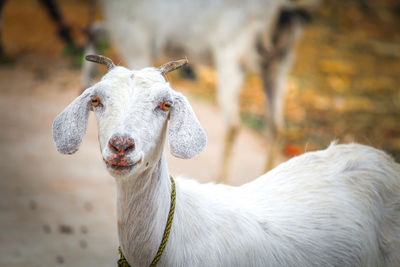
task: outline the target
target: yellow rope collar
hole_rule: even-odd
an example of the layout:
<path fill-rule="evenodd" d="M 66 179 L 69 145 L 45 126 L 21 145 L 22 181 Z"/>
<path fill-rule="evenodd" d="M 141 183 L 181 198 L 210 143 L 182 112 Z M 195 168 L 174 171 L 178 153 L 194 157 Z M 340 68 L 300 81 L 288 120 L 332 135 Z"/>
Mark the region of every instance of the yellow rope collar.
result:
<path fill-rule="evenodd" d="M 150 267 L 155 267 L 159 261 L 162 255 L 168 240 L 173 220 L 175 208 L 176 192 L 175 184 L 174 180 L 171 175 L 170 177 L 172 186 L 171 198 L 170 209 L 167 221 L 162 240 L 156 255 L 150 265 Z M 121 247 L 118 248 L 120 254 L 120 258 L 118 261 L 118 267 L 130 267 L 130 266 L 125 257 L 122 251 Z"/>

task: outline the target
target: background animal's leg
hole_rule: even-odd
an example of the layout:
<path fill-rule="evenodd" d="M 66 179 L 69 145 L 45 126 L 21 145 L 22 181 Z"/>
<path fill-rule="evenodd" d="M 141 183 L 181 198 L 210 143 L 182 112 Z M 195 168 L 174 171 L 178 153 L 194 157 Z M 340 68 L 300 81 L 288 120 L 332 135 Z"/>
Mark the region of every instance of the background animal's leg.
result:
<path fill-rule="evenodd" d="M 288 75 L 291 68 L 294 56 L 294 49 L 304 27 L 304 22 L 309 19 L 308 15 L 303 9 L 291 9 L 289 10 L 281 10 L 280 14 L 274 28 L 270 46 L 266 49 L 261 49 L 262 56 L 261 63 L 262 77 L 264 85 L 264 89 L 267 96 L 267 109 L 268 113 L 266 117 L 267 127 L 267 137 L 271 142 L 267 157 L 266 170 L 270 170 L 274 166 L 274 162 L 281 149 L 281 137 L 284 124 L 284 114 L 283 114 L 287 88 Z"/>
<path fill-rule="evenodd" d="M 222 158 L 218 176 L 218 182 L 226 182 L 228 171 L 232 156 L 233 145 L 238 133 L 240 120 L 239 113 L 239 94 L 243 81 L 244 74 L 240 67 L 239 60 L 234 56 L 238 53 L 232 53 L 232 51 L 228 49 L 218 51 L 215 55 L 216 61 L 216 67 L 218 79 L 218 90 L 217 95 L 219 104 L 225 123 L 225 134 Z"/>
<path fill-rule="evenodd" d="M 95 75 L 96 71 L 97 65 L 85 60 L 83 60 L 82 65 L 82 73 L 81 71 L 82 83 L 83 90 L 84 90 L 92 85 L 92 81 Z M 89 37 L 84 49 L 84 55 L 97 54 L 98 54 L 95 43 L 92 41 L 90 37 Z"/>
<path fill-rule="evenodd" d="M 59 37 L 75 52 L 81 51 L 79 47 L 75 42 L 71 34 L 71 30 L 70 26 L 66 23 L 60 11 L 56 1 L 52 0 L 38 0 L 41 2 L 48 12 L 52 20 L 56 23 L 58 30 Z"/>
<path fill-rule="evenodd" d="M 87 27 L 85 31 L 86 33 L 86 40 L 84 50 L 84 55 L 95 54 L 100 54 L 99 48 L 101 44 L 108 43 L 109 39 L 107 32 L 105 28 L 104 24 L 96 22 L 91 22 Z M 98 65 L 88 61 L 84 60 L 82 63 L 82 76 L 83 90 L 91 86 L 93 79 L 96 74 L 96 72 Z"/>

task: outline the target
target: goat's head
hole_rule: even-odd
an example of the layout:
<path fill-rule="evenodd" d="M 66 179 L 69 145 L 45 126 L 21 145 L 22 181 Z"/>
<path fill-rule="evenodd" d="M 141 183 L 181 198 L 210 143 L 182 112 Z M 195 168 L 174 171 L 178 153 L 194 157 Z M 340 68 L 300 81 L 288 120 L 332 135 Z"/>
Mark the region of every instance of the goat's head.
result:
<path fill-rule="evenodd" d="M 168 141 L 171 153 L 179 158 L 190 158 L 200 153 L 206 145 L 206 136 L 186 98 L 180 93 L 174 91 L 163 77 L 167 72 L 175 69 L 180 66 L 182 62 L 178 61 L 166 64 L 159 68 L 147 68 L 137 71 L 115 66 L 108 58 L 92 56 L 87 59 L 109 66 L 109 71 L 98 83 L 87 89 L 57 116 L 53 124 L 53 137 L 58 151 L 65 154 L 71 154 L 77 151 L 85 133 L 89 111 L 93 111 L 97 119 L 100 148 L 104 160 L 110 173 L 115 177 L 126 176 L 136 172 L 141 172 L 157 163 L 163 149 L 169 119 Z"/>

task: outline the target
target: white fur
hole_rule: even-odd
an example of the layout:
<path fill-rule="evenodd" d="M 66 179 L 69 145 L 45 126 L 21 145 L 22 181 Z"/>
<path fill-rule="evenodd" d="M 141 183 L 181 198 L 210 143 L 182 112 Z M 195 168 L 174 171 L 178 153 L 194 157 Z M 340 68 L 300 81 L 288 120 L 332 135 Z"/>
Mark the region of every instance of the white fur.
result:
<path fill-rule="evenodd" d="M 400 257 L 398 253 L 400 246 L 400 166 L 382 152 L 372 148 L 356 144 L 348 145 L 333 145 L 326 150 L 309 153 L 286 162 L 275 169 L 252 182 L 239 187 L 210 184 L 200 184 L 192 180 L 177 177 L 177 201 L 176 212 L 172 231 L 167 248 L 159 266 L 400 266 Z M 157 230 L 160 234 L 165 224 L 169 193 L 168 173 L 166 169 L 160 175 L 164 183 L 164 194 L 154 195 L 160 214 Z M 133 236 L 129 248 L 140 252 L 141 243 Z M 132 209 L 136 210 L 137 206 L 119 206 L 119 214 L 126 213 Z M 137 220 L 127 220 L 125 227 L 129 229 L 137 229 Z M 153 247 L 153 256 L 162 235 L 158 234 Z M 132 262 L 139 264 L 131 257 Z"/>
<path fill-rule="evenodd" d="M 159 266 L 391 266 L 400 266 L 400 165 L 383 152 L 367 146 L 355 144 L 343 145 L 332 144 L 328 149 L 304 154 L 288 161 L 250 183 L 237 187 L 212 184 L 200 184 L 195 181 L 176 177 L 176 209 L 170 236 Z M 119 240 L 125 255 L 131 266 L 149 266 L 160 244 L 165 226 L 170 204 L 171 186 L 168 169 L 163 149 L 168 129 L 168 114 L 154 109 L 161 99 L 183 99 L 165 81 L 157 70 L 150 68 L 139 71 L 131 71 L 121 67 L 115 67 L 101 81 L 85 92 L 74 103 L 81 103 L 84 96 L 90 93 L 99 95 L 104 107 L 94 109 L 99 127 L 99 140 L 103 158 L 107 159 L 110 153 L 107 144 L 111 136 L 117 133 L 128 134 L 135 140 L 136 148 L 127 154 L 133 160 L 143 159 L 130 173 L 119 173 L 109 168 L 110 173 L 116 178 L 117 190 L 117 211 Z M 71 135 L 69 128 L 58 131 L 64 122 L 72 125 L 69 107 L 55 121 L 55 143 L 66 140 L 61 133 Z M 193 124 L 182 124 L 181 130 L 191 134 L 192 126 L 197 127 L 195 119 Z M 192 143 L 192 148 L 199 153 L 198 143 Z M 183 103 L 174 101 L 171 113 L 175 109 L 175 105 Z M 186 116 L 195 116 L 191 111 Z"/>

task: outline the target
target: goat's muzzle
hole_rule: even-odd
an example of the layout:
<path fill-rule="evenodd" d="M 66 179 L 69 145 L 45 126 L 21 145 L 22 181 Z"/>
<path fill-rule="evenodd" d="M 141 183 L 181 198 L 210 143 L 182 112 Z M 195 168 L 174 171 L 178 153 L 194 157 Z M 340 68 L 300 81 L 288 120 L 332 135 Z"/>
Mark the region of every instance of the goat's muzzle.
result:
<path fill-rule="evenodd" d="M 111 154 L 108 158 L 104 160 L 107 166 L 115 170 L 121 170 L 133 168 L 136 165 L 141 162 L 141 159 L 136 162 L 130 160 L 129 154 L 135 150 L 135 144 L 134 139 L 128 136 L 118 135 L 113 135 L 110 139 L 108 144 Z"/>

